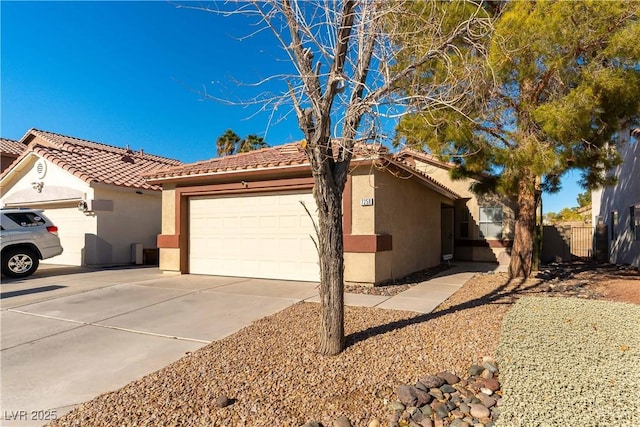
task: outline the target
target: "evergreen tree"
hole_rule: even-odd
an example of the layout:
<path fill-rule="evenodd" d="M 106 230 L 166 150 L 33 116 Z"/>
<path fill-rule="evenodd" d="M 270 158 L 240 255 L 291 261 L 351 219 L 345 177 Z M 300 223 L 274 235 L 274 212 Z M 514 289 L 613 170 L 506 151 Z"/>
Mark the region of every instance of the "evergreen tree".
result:
<path fill-rule="evenodd" d="M 397 127 L 398 140 L 416 147 L 422 147 L 459 164 L 454 174 L 461 176 L 481 172 L 492 176 L 493 189 L 517 199 L 515 232 L 509 271 L 512 277 L 529 277 L 532 268 L 537 201 L 541 191 L 558 191 L 562 174 L 571 169 L 580 169 L 582 173 L 581 185 L 589 189 L 612 183 L 605 171 L 619 162 L 615 144 L 617 130 L 638 120 L 640 93 L 640 24 L 638 20 L 640 1 L 558 1 L 514 1 L 508 3 L 496 23 L 489 49 L 491 72 L 485 80 L 493 83 L 474 86 L 467 94 L 475 102 L 473 113 L 463 115 L 453 108 L 443 108 L 406 116 Z M 436 68 L 420 75 L 423 88 L 435 82 L 442 74 Z M 460 68 L 473 67 L 474 51 L 470 51 L 466 61 L 458 64 Z"/>

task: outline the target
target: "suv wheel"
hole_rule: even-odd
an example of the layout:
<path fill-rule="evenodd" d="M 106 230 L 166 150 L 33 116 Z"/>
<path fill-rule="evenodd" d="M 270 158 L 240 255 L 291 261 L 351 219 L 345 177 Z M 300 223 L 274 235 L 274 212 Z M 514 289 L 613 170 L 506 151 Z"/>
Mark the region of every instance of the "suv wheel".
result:
<path fill-rule="evenodd" d="M 12 248 L 7 250 L 2 255 L 2 273 L 10 277 L 17 278 L 25 277 L 31 275 L 37 270 L 39 263 L 39 258 L 32 250 L 25 248 Z"/>

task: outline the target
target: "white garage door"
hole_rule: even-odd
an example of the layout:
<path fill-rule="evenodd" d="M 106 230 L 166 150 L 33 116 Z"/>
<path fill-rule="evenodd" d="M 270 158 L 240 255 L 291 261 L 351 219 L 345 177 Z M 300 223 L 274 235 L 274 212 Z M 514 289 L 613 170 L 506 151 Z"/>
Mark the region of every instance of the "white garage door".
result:
<path fill-rule="evenodd" d="M 60 238 L 63 251 L 61 255 L 41 261 L 44 264 L 50 264 L 73 265 L 77 266 L 82 265 L 82 251 L 84 250 L 86 225 L 87 219 L 83 213 L 79 211 L 76 206 L 72 208 L 66 208 L 44 209 L 43 212 L 58 228 L 58 234 Z"/>
<path fill-rule="evenodd" d="M 309 281 L 319 281 L 318 257 L 314 244 L 310 236 L 316 237 L 312 222 L 300 202 L 302 200 L 315 218 L 315 202 L 311 193 L 279 193 L 272 194 L 224 197 L 195 197 L 190 199 L 189 248 L 190 273 Z"/>

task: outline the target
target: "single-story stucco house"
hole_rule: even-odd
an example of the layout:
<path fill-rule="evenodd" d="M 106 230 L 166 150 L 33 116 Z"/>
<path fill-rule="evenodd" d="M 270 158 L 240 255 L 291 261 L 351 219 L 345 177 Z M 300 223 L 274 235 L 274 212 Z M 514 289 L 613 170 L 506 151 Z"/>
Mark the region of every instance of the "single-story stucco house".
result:
<path fill-rule="evenodd" d="M 608 236 L 609 262 L 617 264 L 628 264 L 640 269 L 640 128 L 635 128 L 620 133 L 621 140 L 619 146 L 622 163 L 608 172 L 619 179 L 616 185 L 602 188 L 592 191 L 592 224 L 595 228 L 599 223 L 607 225 Z"/>
<path fill-rule="evenodd" d="M 0 202 L 3 207 L 24 207 L 42 209 L 58 228 L 64 252 L 60 255 L 43 261 L 43 263 L 84 266 L 126 264 L 140 261 L 140 251 L 156 248 L 156 238 L 161 229 L 161 188 L 148 183 L 141 177 L 141 173 L 181 165 L 179 161 L 125 148 L 121 148 L 45 131 L 30 129 L 19 142 L 25 149 L 0 176 Z M 132 259 L 132 245 L 135 252 Z"/>
<path fill-rule="evenodd" d="M 161 185 L 163 189 L 162 232 L 157 241 L 160 252 L 160 269 L 172 272 L 313 281 L 320 279 L 314 236 L 315 203 L 312 193 L 314 182 L 309 164 L 299 142 L 259 150 L 156 171 L 145 175 L 149 185 Z M 508 240 L 512 211 L 500 200 L 478 199 L 469 190 L 470 181 L 452 182 L 447 172 L 451 165 L 408 151 L 394 156 L 384 149 L 373 150 L 361 147 L 354 156 L 344 194 L 343 219 L 345 270 L 345 281 L 355 283 L 380 284 L 438 265 L 451 255 L 458 260 L 508 262 Z"/>

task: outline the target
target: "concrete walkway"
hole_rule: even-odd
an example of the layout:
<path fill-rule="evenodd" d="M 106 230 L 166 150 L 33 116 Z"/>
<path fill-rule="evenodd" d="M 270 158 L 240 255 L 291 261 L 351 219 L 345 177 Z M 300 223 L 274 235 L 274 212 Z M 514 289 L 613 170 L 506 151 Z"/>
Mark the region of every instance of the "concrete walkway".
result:
<path fill-rule="evenodd" d="M 79 404 L 105 392 L 116 389 L 174 362 L 186 354 L 231 334 L 261 318 L 278 312 L 299 301 L 319 302 L 317 283 L 192 275 L 174 276 L 163 274 L 156 268 L 87 269 L 44 267 L 31 277 L 18 280 L 3 280 L 1 306 L 1 426 L 33 426 L 46 424 L 40 416 L 61 416 Z M 456 263 L 452 268 L 393 297 L 356 294 L 345 294 L 345 303 L 349 305 L 413 311 L 421 313 L 429 312 L 455 292 L 477 272 L 495 271 L 496 265 Z"/>
<path fill-rule="evenodd" d="M 496 272 L 506 272 L 508 267 L 495 264 L 485 263 L 455 262 L 450 268 L 425 281 L 418 284 L 392 297 L 386 296 L 345 293 L 345 304 L 351 306 L 378 307 L 376 308 L 409 311 L 414 311 L 420 313 L 429 313 L 453 294 L 477 273 Z M 319 296 L 315 296 L 304 301 L 319 302 Z"/>

